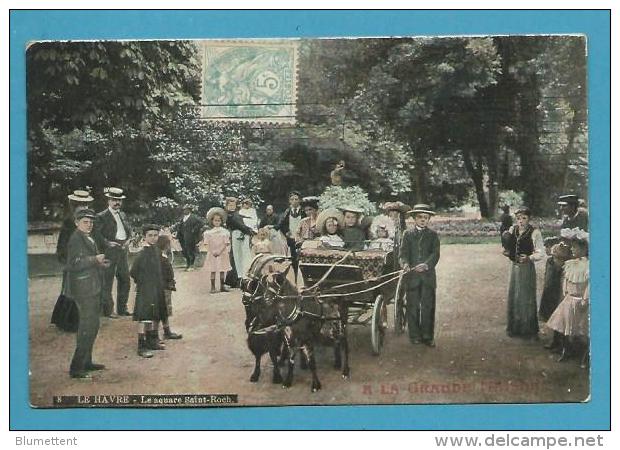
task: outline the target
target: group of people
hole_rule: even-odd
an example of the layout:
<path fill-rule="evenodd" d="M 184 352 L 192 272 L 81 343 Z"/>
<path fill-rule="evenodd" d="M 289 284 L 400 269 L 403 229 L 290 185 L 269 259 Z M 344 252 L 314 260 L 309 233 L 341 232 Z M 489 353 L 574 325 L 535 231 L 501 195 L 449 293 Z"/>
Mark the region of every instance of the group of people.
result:
<path fill-rule="evenodd" d="M 304 197 L 297 191 L 291 191 L 288 196 L 289 206 L 280 217 L 275 218 L 272 207 L 267 207 L 268 213 L 256 229 L 251 226 L 256 222 L 255 216 L 247 211 L 251 205 L 244 204 L 242 209 L 236 210 L 236 198 L 226 198 L 225 208 L 212 208 L 207 214 L 207 222 L 210 227 L 202 236 L 207 249 L 206 269 L 211 273 L 212 290 L 215 290 L 215 280 L 217 271 L 224 286 L 225 272 L 235 266 L 238 276 L 246 273 L 252 256 L 263 253 L 290 254 L 294 270 L 298 268 L 299 254 L 305 249 L 324 249 L 356 252 L 367 250 L 393 251 L 400 258 L 394 263 L 405 272 L 409 336 L 412 343 L 435 347 L 434 335 L 436 278 L 435 267 L 439 260 L 440 245 L 437 233 L 427 227 L 434 213 L 428 204 L 419 204 L 411 208 L 401 202 L 387 202 L 383 204 L 384 214 L 370 219 L 361 208 L 351 205 L 319 210 L 319 197 Z M 226 252 L 232 240 L 232 249 L 230 261 Z M 223 223 L 230 230 L 230 234 L 222 228 Z"/>
<path fill-rule="evenodd" d="M 530 223 L 531 211 L 525 206 L 515 211 L 516 224 L 510 226 L 502 234 L 503 253 L 512 261 L 508 297 L 508 309 L 507 332 L 509 336 L 538 339 L 539 320 L 545 321 L 548 328 L 553 331 L 553 339 L 544 347 L 560 354 L 558 361 L 564 361 L 580 353 L 582 367 L 587 367 L 589 363 L 588 341 L 589 337 L 589 267 L 588 250 L 589 246 L 588 217 L 586 210 L 579 206 L 578 195 L 568 194 L 559 197 L 558 203 L 562 210 L 563 215 L 560 235 L 543 240 L 541 232 Z M 535 262 L 543 259 L 546 255 L 545 282 L 539 308 L 536 299 L 536 275 Z"/>
<path fill-rule="evenodd" d="M 89 206 L 94 199 L 88 191 L 77 190 L 68 196 L 73 217 L 64 221 L 58 240 L 57 251 L 58 258 L 64 265 L 62 288 L 52 316 L 52 322 L 65 329 L 77 329 L 76 346 L 69 370 L 71 378 L 91 378 L 90 372 L 104 369 L 105 365 L 93 362 L 92 353 L 102 316 L 114 319 L 120 316 L 132 316 L 138 325 L 137 353 L 147 359 L 153 356 L 152 350 L 165 350 L 165 345 L 160 338 L 159 330 L 162 325 L 164 339 L 181 339 L 182 335 L 172 332 L 169 323 L 169 318 L 172 314 L 172 291 L 176 290 L 173 268 L 167 256 L 171 244 L 169 236 L 160 235 L 160 226 L 151 224 L 142 225 L 142 232 L 144 245 L 129 268 L 128 251 L 132 229 L 121 208 L 125 196 L 120 188 L 106 188 L 104 192 L 109 207 L 96 214 Z M 131 277 L 137 286 L 133 314 L 127 308 Z M 114 277 L 117 281 L 116 311 L 115 315 L 112 288 Z"/>
<path fill-rule="evenodd" d="M 195 214 L 191 205 L 184 205 L 182 217 L 172 229 L 182 248 L 187 271 L 195 270 L 196 257 L 201 250 L 206 252 L 203 270 L 209 272 L 212 293 L 229 290 L 247 271 L 253 256 L 266 253 L 289 254 L 296 271 L 300 253 L 305 249 L 326 249 L 356 252 L 366 250 L 395 251 L 394 270 L 402 270 L 406 288 L 407 320 L 410 342 L 435 347 L 434 337 L 436 277 L 435 269 L 440 257 L 440 241 L 437 233 L 428 227 L 434 212 L 428 204 L 417 204 L 412 208 L 400 202 L 385 202 L 382 215 L 371 218 L 360 208 L 350 205 L 320 210 L 318 197 L 303 197 L 297 190 L 289 193 L 289 206 L 279 217 L 269 205 L 264 217 L 259 220 L 250 200 L 243 200 L 239 209 L 237 197 L 225 198 L 224 207 L 210 208 L 204 220 Z M 63 224 L 58 242 L 57 256 L 64 265 L 62 289 L 51 320 L 66 330 L 77 327 L 76 347 L 70 368 L 70 375 L 75 378 L 89 378 L 91 371 L 103 369 L 104 365 L 93 362 L 92 351 L 99 327 L 99 317 L 132 316 L 138 325 L 137 354 L 146 358 L 153 357 L 153 351 L 166 349 L 159 333 L 161 326 L 164 339 L 182 339 L 181 335 L 171 331 L 169 321 L 172 311 L 172 292 L 176 289 L 174 271 L 169 257 L 172 236 L 162 232 L 159 225 L 145 223 L 142 227 L 143 246 L 129 267 L 128 252 L 132 229 L 122 209 L 124 194 L 121 188 L 106 188 L 104 193 L 109 207 L 96 214 L 89 206 L 94 199 L 88 191 L 77 190 L 68 196 L 72 214 Z M 511 273 L 508 294 L 508 320 L 507 331 L 510 336 L 537 337 L 540 317 L 554 333 L 554 338 L 546 347 L 561 353 L 560 361 L 574 355 L 578 340 L 587 340 L 589 289 L 587 213 L 578 207 L 578 196 L 568 195 L 559 198 L 564 214 L 561 236 L 547 241 L 547 251 L 540 231 L 530 224 L 531 212 L 524 206 L 515 212 L 516 222 L 502 233 L 503 252 L 511 261 Z M 536 274 L 534 262 L 544 259 L 546 252 L 549 256 L 546 265 L 545 284 L 539 309 L 536 300 Z M 131 278 L 137 287 L 133 313 L 127 309 Z M 115 315 L 112 288 L 115 277 L 117 281 Z"/>

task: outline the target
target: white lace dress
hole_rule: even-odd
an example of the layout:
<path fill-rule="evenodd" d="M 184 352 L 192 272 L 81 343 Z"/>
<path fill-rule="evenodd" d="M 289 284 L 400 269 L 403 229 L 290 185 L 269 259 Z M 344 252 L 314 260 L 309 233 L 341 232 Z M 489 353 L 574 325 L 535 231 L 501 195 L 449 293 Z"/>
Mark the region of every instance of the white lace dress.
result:
<path fill-rule="evenodd" d="M 547 323 L 548 327 L 567 336 L 589 336 L 589 261 L 587 257 L 580 258 L 567 261 L 564 266 L 564 273 L 563 286 L 564 298 L 553 313 Z"/>

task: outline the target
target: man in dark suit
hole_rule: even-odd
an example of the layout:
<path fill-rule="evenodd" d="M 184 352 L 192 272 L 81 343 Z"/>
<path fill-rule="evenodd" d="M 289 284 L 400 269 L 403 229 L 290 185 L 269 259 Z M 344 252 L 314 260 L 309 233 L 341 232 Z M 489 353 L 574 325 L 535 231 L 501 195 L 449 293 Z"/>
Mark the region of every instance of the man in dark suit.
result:
<path fill-rule="evenodd" d="M 409 336 L 412 343 L 416 344 L 421 342 L 430 347 L 435 347 L 434 337 L 436 276 L 435 267 L 439 260 L 440 254 L 440 243 L 437 233 L 432 230 L 428 229 L 428 223 L 434 214 L 429 205 L 423 204 L 418 204 L 407 214 L 412 214 L 415 220 L 415 228 L 404 231 L 400 252 L 400 260 L 401 266 L 405 272 L 405 278 L 407 289 L 407 309 Z"/>
<path fill-rule="evenodd" d="M 190 204 L 183 205 L 183 216 L 176 227 L 177 232 L 176 236 L 181 246 L 183 255 L 186 260 L 186 271 L 193 271 L 197 250 L 197 246 L 202 237 L 201 233 L 204 226 L 204 223 L 197 215 L 193 214 L 193 208 Z"/>
<path fill-rule="evenodd" d="M 131 316 L 127 309 L 130 286 L 128 259 L 128 251 L 132 230 L 125 214 L 121 209 L 123 201 L 126 197 L 120 188 L 111 187 L 105 189 L 104 193 L 108 201 L 108 208 L 98 213 L 95 222 L 93 235 L 99 247 L 103 250 L 110 261 L 110 265 L 104 273 L 104 280 L 101 298 L 102 315 L 112 318 L 118 317 L 113 314 L 114 306 L 112 295 L 112 287 L 115 276 L 117 280 L 117 289 L 116 306 L 117 314 L 121 316 Z"/>
<path fill-rule="evenodd" d="M 306 217 L 304 212 L 301 207 L 301 194 L 297 191 L 291 191 L 289 194 L 289 208 L 286 209 L 275 226 L 275 228 L 286 236 L 294 269 L 297 272 L 298 259 L 296 246 L 295 235 L 299 227 L 301 220 Z"/>
<path fill-rule="evenodd" d="M 563 217 L 562 228 L 579 228 L 585 231 L 588 231 L 588 213 L 583 209 L 579 208 L 579 196 L 572 194 L 567 194 L 559 197 L 558 205 L 561 205 Z"/>
<path fill-rule="evenodd" d="M 70 377 L 75 378 L 91 378 L 89 371 L 105 369 L 105 366 L 92 362 L 92 351 L 99 327 L 100 297 L 102 285 L 101 272 L 108 264 L 105 254 L 99 253 L 95 240 L 90 236 L 93 227 L 94 211 L 90 209 L 81 209 L 76 212 L 76 224 L 77 228 L 69 240 L 67 249 L 65 295 L 74 300 L 79 312 L 79 322 L 76 343 L 76 348 L 70 366 Z"/>

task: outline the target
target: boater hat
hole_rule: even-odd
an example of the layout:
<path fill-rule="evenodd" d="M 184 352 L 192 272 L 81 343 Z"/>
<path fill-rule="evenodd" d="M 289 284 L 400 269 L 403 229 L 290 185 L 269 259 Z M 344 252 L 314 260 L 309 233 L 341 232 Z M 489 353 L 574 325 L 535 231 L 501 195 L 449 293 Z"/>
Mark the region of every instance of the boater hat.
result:
<path fill-rule="evenodd" d="M 579 197 L 577 195 L 573 194 L 565 194 L 567 195 L 562 195 L 558 197 L 558 202 L 556 202 L 560 205 L 577 205 L 579 201 Z"/>
<path fill-rule="evenodd" d="M 215 215 L 219 215 L 222 219 L 223 224 L 222 225 L 226 222 L 227 218 L 227 213 L 223 208 L 219 207 L 214 207 L 208 210 L 206 217 L 207 221 L 210 224 L 212 220 Z"/>
<path fill-rule="evenodd" d="M 414 205 L 413 209 L 407 212 L 408 216 L 409 215 L 415 216 L 415 214 L 422 213 L 428 214 L 432 216 L 436 214 L 432 209 L 430 205 L 426 204 L 417 204 L 415 205 Z"/>
<path fill-rule="evenodd" d="M 89 218 L 94 219 L 96 216 L 95 211 L 89 208 L 80 208 L 75 212 L 74 216 L 75 220 L 80 220 L 83 218 Z"/>
<path fill-rule="evenodd" d="M 70 194 L 67 196 L 70 200 L 78 202 L 92 202 L 95 198 L 91 197 L 89 192 L 85 190 L 74 190 L 72 194 Z"/>
<path fill-rule="evenodd" d="M 117 199 L 119 200 L 127 198 L 125 197 L 127 196 L 123 195 L 123 190 L 119 188 L 113 187 L 106 187 L 108 188 L 104 188 L 104 195 L 109 198 L 113 199 Z"/>

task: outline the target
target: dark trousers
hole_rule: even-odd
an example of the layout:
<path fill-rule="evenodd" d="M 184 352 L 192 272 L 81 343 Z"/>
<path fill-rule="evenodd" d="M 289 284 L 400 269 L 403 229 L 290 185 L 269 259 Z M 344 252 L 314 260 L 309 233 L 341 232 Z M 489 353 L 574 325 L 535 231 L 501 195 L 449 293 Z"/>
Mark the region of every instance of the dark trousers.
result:
<path fill-rule="evenodd" d="M 112 247 L 106 250 L 106 256 L 110 261 L 110 266 L 104 272 L 103 288 L 101 295 L 101 311 L 103 315 L 108 316 L 112 314 L 114 309 L 114 303 L 112 295 L 112 288 L 115 276 L 117 281 L 117 288 L 116 305 L 117 313 L 123 313 L 127 311 L 127 306 L 130 287 L 130 279 L 128 261 L 128 249 L 120 247 Z"/>
<path fill-rule="evenodd" d="M 293 269 L 294 267 L 295 276 L 297 275 L 298 265 L 298 252 L 295 239 L 287 238 L 287 244 L 288 244 L 292 261 Z"/>
<path fill-rule="evenodd" d="M 186 260 L 186 267 L 188 268 L 194 266 L 196 255 L 196 245 L 182 244 L 182 253 L 184 257 Z"/>
<path fill-rule="evenodd" d="M 417 340 L 430 341 L 434 339 L 435 307 L 436 300 L 435 295 L 435 287 L 422 283 L 418 283 L 414 286 L 409 286 L 407 292 L 406 298 L 407 302 L 407 315 L 409 334 L 410 339 Z"/>
<path fill-rule="evenodd" d="M 99 295 L 76 298 L 74 300 L 79 312 L 79 321 L 76 339 L 76 348 L 71 362 L 70 373 L 76 373 L 85 371 L 92 362 L 92 350 L 99 328 L 99 318 L 100 310 Z"/>

